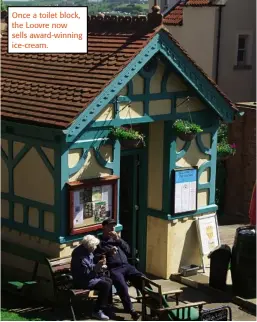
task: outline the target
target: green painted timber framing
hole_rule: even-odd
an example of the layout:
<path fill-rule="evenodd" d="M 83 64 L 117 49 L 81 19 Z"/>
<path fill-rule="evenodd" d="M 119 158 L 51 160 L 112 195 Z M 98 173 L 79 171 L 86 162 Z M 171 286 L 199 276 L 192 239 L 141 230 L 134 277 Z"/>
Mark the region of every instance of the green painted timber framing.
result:
<path fill-rule="evenodd" d="M 212 212 L 216 212 L 218 208 L 219 207 L 215 204 L 211 205 L 209 205 L 205 207 L 199 208 L 196 212 L 190 213 L 185 214 L 187 215 L 182 214 L 180 215 L 174 216 L 169 213 L 162 211 L 154 209 L 148 208 L 147 211 L 147 215 L 150 216 L 162 219 L 162 220 L 171 221 L 178 219 L 181 219 L 186 217 L 189 218 L 204 214 L 206 214 Z"/>
<path fill-rule="evenodd" d="M 68 230 L 67 183 L 70 176 L 79 170 L 86 159 L 89 149 L 93 149 L 94 153 L 99 165 L 112 170 L 112 173 L 119 176 L 120 166 L 119 167 L 121 149 L 118 141 L 112 142 L 107 138 L 111 127 L 129 124 L 148 123 L 163 120 L 165 124 L 164 131 L 163 197 L 163 208 L 161 212 L 151 210 L 147 211 L 147 215 L 161 218 L 165 220 L 171 220 L 177 218 L 170 215 L 171 199 L 171 184 L 170 175 L 172 170 L 176 168 L 176 162 L 185 155 L 191 144 L 187 142 L 181 151 L 176 152 L 176 138 L 172 132 L 172 124 L 177 118 L 188 119 L 188 113 L 176 113 L 176 104 L 178 98 L 197 97 L 207 105 L 207 110 L 190 113 L 193 121 L 201 125 L 204 129 L 204 133 L 211 133 L 211 149 L 204 147 L 200 134 L 196 140 L 199 150 L 205 154 L 210 156 L 210 160 L 202 165 L 199 169 L 198 177 L 205 169 L 210 168 L 210 179 L 208 183 L 198 184 L 198 189 L 209 189 L 209 205 L 200 209 L 192 215 L 213 211 L 217 208 L 215 203 L 216 149 L 218 123 L 220 118 L 230 123 L 237 113 L 210 82 L 202 74 L 165 32 L 161 31 L 150 42 L 86 109 L 67 130 L 62 131 L 56 129 L 29 125 L 8 121 L 2 121 L 2 138 L 8 140 L 9 146 L 8 156 L 1 147 L 2 160 L 7 164 L 9 172 L 9 194 L 2 193 L 2 198 L 11 201 L 9 205 L 9 219 L 3 218 L 2 225 L 37 236 L 62 243 L 81 239 L 82 235 L 74 236 L 69 236 Z M 32 147 L 35 148 L 54 179 L 55 185 L 55 197 L 53 206 L 39 203 L 35 201 L 19 197 L 14 195 L 13 178 L 13 169 Z M 142 117 L 127 119 L 121 119 L 118 112 L 120 103 L 143 101 L 144 113 Z M 156 94 L 150 93 L 150 81 L 156 70 L 157 58 L 167 63 L 161 83 L 161 93 Z M 149 101 L 171 99 L 171 114 L 149 116 Z M 187 91 L 173 92 L 167 92 L 167 83 L 170 72 L 178 74 L 184 79 L 191 89 Z M 114 119 L 110 121 L 94 121 L 95 117 L 110 103 L 113 103 L 115 108 Z M 43 219 L 44 211 L 52 211 L 55 215 L 55 232 L 51 233 L 44 230 Z M 68 169 L 68 154 L 71 149 L 83 149 L 81 160 L 73 169 Z M 40 225 L 36 228 L 28 226 L 28 207 L 38 208 Z M 102 144 L 113 144 L 114 149 L 112 162 L 106 162 L 100 154 L 99 149 Z M 133 87 L 132 78 L 138 73 L 144 78 L 144 94 L 133 94 Z M 14 202 L 21 203 L 24 208 L 24 223 L 18 223 L 14 221 Z M 53 167 L 42 149 L 42 146 L 54 149 L 55 166 Z M 25 144 L 17 156 L 13 158 L 13 141 L 21 142 Z M 124 86 L 128 87 L 127 96 L 117 96 Z M 151 61 L 153 68 L 149 71 L 142 67 Z M 122 229 L 120 224 L 117 229 Z M 142 228 L 146 233 L 146 227 Z"/>
<path fill-rule="evenodd" d="M 206 77 L 201 72 L 194 64 L 169 36 L 166 31 L 161 30 L 131 62 L 120 73 L 87 108 L 65 132 L 67 135 L 67 142 L 73 142 L 85 128 L 101 111 L 107 104 L 109 104 L 112 100 L 133 77 L 158 53 L 164 55 L 171 65 L 196 92 L 203 100 L 209 106 L 218 114 L 220 118 L 227 122 L 232 122 L 237 112 Z M 147 79 L 146 84 L 148 84 L 149 77 Z M 166 89 L 163 85 L 161 89 Z M 129 90 L 131 87 L 130 83 Z"/>
<path fill-rule="evenodd" d="M 12 134 L 8 133 L 3 133 L 1 138 L 7 140 L 8 144 L 8 156 L 4 151 L 2 146 L 1 151 L 3 158 L 3 162 L 5 162 L 8 169 L 9 179 L 9 189 L 8 193 L 2 192 L 1 195 L 2 199 L 9 201 L 9 218 L 2 218 L 2 225 L 26 233 L 55 241 L 60 237 L 60 225 L 61 217 L 57 214 L 60 214 L 59 207 L 60 201 L 60 190 L 59 179 L 61 170 L 59 144 L 55 142 L 43 138 L 39 139 L 36 137 L 29 137 L 28 135 L 38 131 L 37 127 L 30 128 L 26 137 L 24 133 L 19 135 L 13 134 L 13 133 L 21 131 L 25 131 L 24 125 L 21 126 L 18 123 L 12 124 L 13 130 Z M 14 190 L 14 169 L 33 147 L 36 151 L 53 178 L 55 194 L 54 205 L 47 204 L 15 195 Z M 55 231 L 53 232 L 46 231 L 44 228 L 44 212 L 52 212 L 55 217 Z M 28 215 L 29 207 L 37 209 L 39 216 L 39 224 L 38 228 L 29 226 L 28 219 Z M 21 204 L 23 207 L 23 222 L 21 223 L 14 220 L 14 203 Z M 42 148 L 43 147 L 54 149 L 54 167 L 51 163 Z M 14 158 L 14 149 L 13 145 L 15 141 L 24 144 L 24 145 Z M 8 126 L 10 127 L 11 122 L 8 122 Z M 44 129 L 46 133 L 48 129 Z"/>

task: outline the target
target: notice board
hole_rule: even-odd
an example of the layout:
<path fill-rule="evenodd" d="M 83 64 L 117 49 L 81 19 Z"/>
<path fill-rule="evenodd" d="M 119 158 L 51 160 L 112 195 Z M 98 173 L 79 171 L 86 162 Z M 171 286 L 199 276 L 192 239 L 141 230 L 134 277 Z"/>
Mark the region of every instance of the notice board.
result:
<path fill-rule="evenodd" d="M 114 176 L 108 176 L 106 177 L 98 178 L 75 182 L 68 183 L 69 188 L 70 230 L 70 235 L 78 234 L 99 229 L 101 229 L 103 220 L 110 218 L 116 219 L 117 215 L 117 181 L 118 177 Z"/>
<path fill-rule="evenodd" d="M 193 167 L 191 168 L 187 168 L 175 169 L 173 173 L 173 178 L 174 188 L 173 186 L 174 196 L 173 201 L 174 207 L 173 214 L 180 214 L 189 212 L 193 212 L 197 210 L 197 197 L 198 167 Z"/>

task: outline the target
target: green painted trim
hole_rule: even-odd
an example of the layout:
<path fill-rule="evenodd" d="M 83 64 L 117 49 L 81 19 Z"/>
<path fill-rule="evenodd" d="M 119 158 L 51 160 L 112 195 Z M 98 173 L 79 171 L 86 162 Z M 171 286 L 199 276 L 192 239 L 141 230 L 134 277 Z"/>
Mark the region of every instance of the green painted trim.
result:
<path fill-rule="evenodd" d="M 163 182 L 162 205 L 162 209 L 163 211 L 168 213 L 171 211 L 172 193 L 172 171 L 176 166 L 176 137 L 172 129 L 173 121 L 169 121 L 171 122 L 165 122 L 164 125 L 164 144 L 163 149 L 164 153 L 163 158 Z"/>
<path fill-rule="evenodd" d="M 60 199 L 60 218 L 59 216 L 60 222 L 60 236 L 64 236 L 68 234 L 69 232 L 69 217 L 68 196 L 68 192 L 67 183 L 69 180 L 68 156 L 69 151 L 68 146 L 65 142 L 61 142 L 61 149 L 60 153 L 61 161 L 60 159 L 61 170 L 59 174 L 60 185 L 59 188 L 61 192 Z"/>
<path fill-rule="evenodd" d="M 191 145 L 192 141 L 190 142 L 185 142 L 185 143 L 182 149 L 178 152 L 176 152 L 176 161 L 178 161 L 185 156 L 189 149 Z"/>
<path fill-rule="evenodd" d="M 211 186 L 209 182 L 207 183 L 199 183 L 198 181 L 198 192 L 200 190 L 211 189 Z"/>
<path fill-rule="evenodd" d="M 216 212 L 218 208 L 218 206 L 214 204 L 210 205 L 205 207 L 199 208 L 196 212 L 184 214 L 177 216 L 173 216 L 163 211 L 147 208 L 147 215 L 151 217 L 155 217 L 163 220 L 172 221 L 176 219 L 182 219 L 186 217 L 192 217 L 206 213 L 212 212 Z"/>
<path fill-rule="evenodd" d="M 90 149 L 90 146 L 87 151 L 86 148 L 82 147 L 83 151 L 82 155 L 80 159 L 74 167 L 70 168 L 69 169 L 69 176 L 72 176 L 73 175 L 81 169 L 85 162 L 88 155 L 88 153 Z M 73 150 L 71 149 L 70 149 L 69 152 Z"/>
<path fill-rule="evenodd" d="M 146 142 L 146 147 L 142 149 L 138 149 L 124 150 L 121 151 L 121 156 L 126 156 L 130 155 L 139 156 L 140 163 L 139 168 L 140 166 L 139 177 L 139 181 L 141 185 L 141 189 L 138 191 L 139 195 L 139 207 L 138 216 L 141 218 L 138 222 L 138 231 L 141 234 L 137 236 L 138 241 L 138 249 L 140 257 L 139 265 L 139 269 L 144 272 L 146 268 L 146 252 L 147 230 L 147 198 L 148 188 L 147 190 L 148 184 L 148 147 L 149 131 L 149 127 L 147 127 L 146 132 L 146 136 L 145 140 Z M 135 219 L 135 211 L 134 212 L 134 221 Z M 136 159 L 135 157 L 134 161 L 135 163 Z M 136 236 L 133 236 L 135 240 Z M 136 180 L 134 177 L 134 181 Z M 134 223 L 135 226 L 135 220 Z M 135 228 L 134 231 L 135 234 Z"/>
<path fill-rule="evenodd" d="M 41 231 L 40 229 L 24 225 L 25 224 L 14 222 L 10 222 L 9 219 L 3 218 L 2 217 L 1 222 L 2 226 L 8 227 L 8 228 L 16 230 L 19 232 L 25 233 L 28 234 L 32 236 L 40 237 L 40 238 L 52 241 L 56 241 L 57 240 L 57 236 L 53 233 L 52 233 L 45 231 Z"/>
<path fill-rule="evenodd" d="M 20 204 L 35 208 L 39 209 L 43 209 L 45 211 L 54 212 L 54 205 L 50 205 L 39 202 L 21 197 L 17 196 L 13 196 L 9 193 L 6 193 L 2 192 L 1 194 L 1 198 L 9 201 L 13 201 L 15 203 L 20 203 Z"/>
<path fill-rule="evenodd" d="M 131 80 L 154 55 L 158 52 L 165 56 L 168 62 L 170 62 L 173 67 L 191 86 L 196 91 L 203 101 L 207 103 L 221 118 L 228 122 L 232 122 L 237 111 L 234 110 L 229 103 L 212 84 L 201 72 L 174 41 L 171 40 L 166 31 L 161 30 L 129 64 L 124 69 L 104 90 L 77 119 L 68 129 L 63 132 L 67 134 L 67 142 L 73 142 L 80 133 L 120 91 L 124 86 L 128 84 Z M 128 96 L 132 95 L 133 86 L 131 81 L 129 88 Z M 161 93 L 162 97 L 166 93 Z"/>
<path fill-rule="evenodd" d="M 87 234 L 83 233 L 85 234 L 74 235 L 66 236 L 60 236 L 58 241 L 59 241 L 60 244 L 64 244 L 66 243 L 78 241 L 82 240 L 82 238 Z M 92 234 L 96 236 L 98 236 L 102 235 L 102 230 L 99 230 L 95 231 L 86 233 L 88 234 Z M 115 231 L 118 232 L 122 231 L 123 227 L 121 224 L 117 224 L 116 228 L 115 226 Z"/>
<path fill-rule="evenodd" d="M 22 258 L 24 258 L 28 260 L 37 261 L 43 264 L 44 262 L 45 264 L 45 258 L 50 256 L 47 254 L 21 245 L 18 243 L 12 243 L 8 241 L 2 240 L 1 243 L 1 250 L 4 252 L 9 253 L 13 255 L 18 256 Z"/>
<path fill-rule="evenodd" d="M 134 91 L 133 88 L 133 84 L 132 79 L 128 82 L 127 87 L 127 95 L 130 96 L 132 95 Z"/>
<path fill-rule="evenodd" d="M 13 141 L 14 140 L 10 139 L 8 141 L 8 165 L 9 183 L 9 191 L 8 195 L 12 198 L 8 200 L 12 200 L 14 196 L 14 188 L 13 163 Z M 14 204 L 11 202 L 9 202 L 9 220 L 12 221 L 14 220 Z"/>
<path fill-rule="evenodd" d="M 167 90 L 167 84 L 170 74 L 170 69 L 168 68 L 166 68 L 163 76 L 161 82 L 161 93 L 165 93 L 169 92 Z M 165 65 L 166 67 L 166 64 Z"/>
<path fill-rule="evenodd" d="M 198 181 L 203 171 L 205 171 L 209 166 L 211 169 L 211 161 L 208 161 L 204 163 L 198 168 Z"/>
<path fill-rule="evenodd" d="M 99 150 L 95 149 L 93 149 L 94 154 L 97 161 L 99 165 L 105 168 L 105 169 L 112 170 L 112 174 L 113 172 L 113 167 L 115 167 L 115 162 L 110 162 L 105 160 L 102 156 Z M 118 142 L 116 141 L 113 145 L 113 149 L 114 149 L 114 145 Z"/>
<path fill-rule="evenodd" d="M 32 147 L 30 145 L 26 145 L 26 143 L 23 148 L 19 151 L 15 158 L 12 160 L 12 164 L 13 170 L 16 166 L 29 151 Z"/>
<path fill-rule="evenodd" d="M 45 165 L 49 171 L 52 177 L 54 177 L 54 168 L 48 158 L 44 152 L 41 148 L 42 147 L 36 146 L 35 148 Z"/>
<path fill-rule="evenodd" d="M 8 162 L 8 158 L 5 152 L 1 146 L 1 155 L 2 159 L 5 163 L 7 166 Z"/>
<path fill-rule="evenodd" d="M 185 53 L 181 51 L 178 45 L 170 39 L 166 31 L 160 30 L 160 50 L 171 63 L 177 71 L 197 92 L 200 96 L 209 106 L 213 108 L 224 121 L 228 122 L 232 122 L 236 113 L 237 113 L 230 105 L 228 101 L 223 97 L 209 80 L 201 72 L 194 64 L 191 60 L 189 60 Z"/>
<path fill-rule="evenodd" d="M 18 142 L 28 144 L 32 146 L 37 146 L 37 145 L 54 149 L 57 145 L 58 147 L 58 143 L 50 142 L 51 141 L 46 141 L 42 139 L 41 140 L 39 139 L 22 136 L 18 136 L 13 134 L 6 133 L 2 133 L 2 138 L 5 139 L 9 140 L 10 139 L 16 142 Z"/>
<path fill-rule="evenodd" d="M 43 232 L 44 230 L 44 210 L 42 209 L 38 209 L 39 213 L 39 230 Z"/>
<path fill-rule="evenodd" d="M 211 204 L 215 203 L 216 182 L 216 172 L 217 154 L 217 149 L 218 125 L 218 121 L 216 124 L 216 129 L 214 133 L 212 133 L 212 137 L 211 158 L 211 164 L 210 183 L 209 200 L 209 204 Z"/>
<path fill-rule="evenodd" d="M 79 134 L 101 111 L 113 98 L 114 96 L 118 94 L 127 83 L 137 74 L 147 61 L 151 59 L 159 49 L 159 35 L 156 35 L 142 50 L 139 55 L 136 56 L 119 74 L 105 89 L 99 96 L 94 99 L 94 100 L 81 115 L 77 117 L 76 122 L 69 127 L 65 133 L 67 133 L 67 140 L 71 142 L 76 138 Z"/>
<path fill-rule="evenodd" d="M 91 128 L 91 124 L 95 121 L 93 119 L 92 121 L 87 128 L 86 127 L 79 137 L 78 140 L 68 145 L 69 149 L 84 147 L 85 145 L 86 144 L 93 145 L 97 143 L 99 142 L 97 141 L 103 142 L 101 141 L 107 137 L 109 133 L 109 129 L 103 128 L 102 127 L 96 128 Z"/>
<path fill-rule="evenodd" d="M 185 98 L 190 95 L 190 92 L 189 91 L 169 92 L 151 93 L 150 92 L 150 79 L 145 79 L 145 81 L 144 85 L 147 86 L 145 89 L 146 92 L 142 94 L 133 94 L 126 97 L 132 102 L 138 102 L 147 100 L 151 101 L 169 99 L 174 99 L 175 97 L 180 98 Z"/>
<path fill-rule="evenodd" d="M 55 196 L 54 200 L 55 210 L 55 219 L 54 224 L 55 230 L 55 234 L 59 237 L 62 232 L 61 231 L 61 222 L 63 218 L 61 210 L 61 163 L 61 144 L 59 147 L 54 150 L 54 166 L 55 164 L 54 171 L 54 180 Z"/>
<path fill-rule="evenodd" d="M 28 219 L 29 207 L 28 205 L 24 205 L 23 203 L 23 224 L 26 226 L 28 226 Z"/>
<path fill-rule="evenodd" d="M 142 185 L 142 189 L 139 191 L 140 195 L 140 207 L 139 211 L 140 219 L 138 224 L 139 226 L 140 235 L 138 235 L 139 243 L 140 258 L 139 269 L 144 272 L 145 272 L 146 268 L 146 255 L 147 233 L 147 214 L 146 209 L 147 211 L 148 188 L 148 157 L 149 129 L 149 125 L 147 128 L 145 142 L 146 140 L 146 146 L 143 150 L 140 157 L 141 167 L 140 175 L 139 179 Z"/>
<path fill-rule="evenodd" d="M 43 142 L 42 140 L 51 141 L 56 141 L 56 136 L 60 136 L 63 135 L 62 130 L 53 128 L 50 128 L 20 123 L 12 121 L 2 120 L 1 125 L 1 129 L 3 134 L 10 135 L 7 131 L 7 127 L 14 129 L 12 134 L 18 137 L 25 137 L 30 139 L 35 138 L 33 139 L 38 139 Z"/>
<path fill-rule="evenodd" d="M 92 122 L 90 125 L 91 129 L 98 128 L 106 128 L 114 126 L 118 126 L 142 123 L 149 123 L 157 121 L 174 121 L 179 118 L 182 119 L 188 119 L 188 113 L 176 113 L 175 102 L 174 104 L 175 99 L 171 100 L 172 110 L 171 114 L 152 115 L 148 115 L 148 107 L 149 101 L 147 100 L 144 101 L 145 105 L 145 113 L 142 117 L 125 119 L 115 118 L 113 120 L 99 121 Z M 209 110 L 204 111 L 190 112 L 193 122 L 197 123 L 203 127 L 208 127 L 212 119 Z"/>
<path fill-rule="evenodd" d="M 148 63 L 152 64 L 151 68 L 153 68 L 149 71 L 147 71 L 143 68 L 139 71 L 139 75 L 144 78 L 147 79 L 152 78 L 152 77 L 155 73 L 157 69 L 158 65 L 158 59 L 157 61 L 156 57 L 154 57 L 148 61 L 150 62 Z"/>

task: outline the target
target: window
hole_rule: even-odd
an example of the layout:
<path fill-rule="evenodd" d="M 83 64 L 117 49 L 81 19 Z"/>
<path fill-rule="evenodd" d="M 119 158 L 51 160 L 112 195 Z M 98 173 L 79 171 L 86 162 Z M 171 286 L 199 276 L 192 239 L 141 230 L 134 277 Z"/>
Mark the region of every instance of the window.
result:
<path fill-rule="evenodd" d="M 249 36 L 247 35 L 239 35 L 238 37 L 238 41 L 237 58 L 237 65 L 247 65 L 247 58 L 248 50 Z"/>
<path fill-rule="evenodd" d="M 73 235 L 96 230 L 101 229 L 102 225 L 101 224 L 103 220 L 110 217 L 116 220 L 117 214 L 117 181 L 118 177 L 114 176 L 104 177 L 95 179 L 91 179 L 77 182 L 68 183 L 69 187 L 70 217 L 70 234 Z"/>

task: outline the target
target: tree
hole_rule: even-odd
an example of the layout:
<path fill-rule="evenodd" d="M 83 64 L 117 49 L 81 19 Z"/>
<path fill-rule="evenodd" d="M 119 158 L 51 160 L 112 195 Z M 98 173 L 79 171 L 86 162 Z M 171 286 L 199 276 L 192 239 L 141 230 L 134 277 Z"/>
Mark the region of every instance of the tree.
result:
<path fill-rule="evenodd" d="M 7 10 L 7 6 L 6 5 L 3 1 L 4 0 L 1 0 L 1 11 L 6 11 Z"/>

